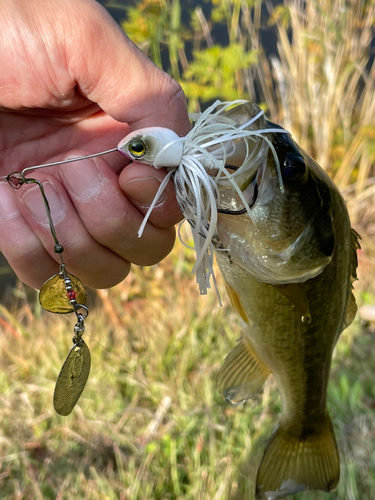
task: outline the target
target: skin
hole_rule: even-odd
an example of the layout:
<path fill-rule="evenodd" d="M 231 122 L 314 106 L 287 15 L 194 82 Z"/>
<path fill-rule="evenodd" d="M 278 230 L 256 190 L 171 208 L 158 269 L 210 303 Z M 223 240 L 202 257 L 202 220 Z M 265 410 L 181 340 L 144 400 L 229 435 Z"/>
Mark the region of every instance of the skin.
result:
<path fill-rule="evenodd" d="M 53 251 L 53 245 L 41 196 L 35 186 L 22 186 L 19 191 L 12 190 L 5 182 L 5 175 L 29 166 L 98 152 L 116 147 L 119 141 L 131 131 L 145 126 L 165 126 L 184 136 L 190 128 L 183 92 L 177 83 L 154 65 L 124 34 L 104 9 L 93 0 L 1 0 L 0 5 L 0 66 L 7 69 L 0 74 L 0 249 L 21 280 L 32 287 L 40 288 L 43 282 L 58 271 L 58 258 Z M 100 288 L 113 286 L 125 278 L 132 262 L 138 265 L 151 265 L 161 260 L 173 247 L 175 237 L 174 224 L 182 218 L 175 199 L 173 184 L 169 185 L 162 200 L 153 212 L 140 240 L 137 231 L 165 173 L 143 164 L 134 165 L 117 152 L 106 156 L 42 170 L 30 174 L 43 182 L 50 204 L 58 238 L 65 248 L 64 257 L 68 270 L 90 286 Z"/>

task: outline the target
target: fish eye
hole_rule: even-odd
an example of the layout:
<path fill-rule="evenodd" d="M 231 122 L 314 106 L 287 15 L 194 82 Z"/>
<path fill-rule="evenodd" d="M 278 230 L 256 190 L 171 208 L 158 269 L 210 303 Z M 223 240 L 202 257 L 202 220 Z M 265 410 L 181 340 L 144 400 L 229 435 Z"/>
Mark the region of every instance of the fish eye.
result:
<path fill-rule="evenodd" d="M 295 183 L 307 181 L 308 170 L 303 156 L 300 152 L 298 147 L 288 133 L 280 133 L 275 135 L 273 143 L 280 163 L 283 178 L 288 182 Z"/>
<path fill-rule="evenodd" d="M 140 139 L 133 139 L 129 144 L 128 149 L 130 154 L 133 158 L 138 159 L 142 157 L 146 154 L 147 148 L 145 142 Z"/>
<path fill-rule="evenodd" d="M 288 181 L 293 182 L 300 182 L 305 179 L 306 169 L 306 165 L 304 159 L 300 154 L 292 153 L 286 153 L 282 165 L 281 164 L 282 170 L 282 174 L 284 178 Z"/>

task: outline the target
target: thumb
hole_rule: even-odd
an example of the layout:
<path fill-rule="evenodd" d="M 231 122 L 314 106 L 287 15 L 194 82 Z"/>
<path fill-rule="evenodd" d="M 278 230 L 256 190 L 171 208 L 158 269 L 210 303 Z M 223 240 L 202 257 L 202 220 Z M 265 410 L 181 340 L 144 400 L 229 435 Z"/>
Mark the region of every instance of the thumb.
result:
<path fill-rule="evenodd" d="M 118 121 L 127 122 L 133 130 L 147 126 L 162 126 L 172 129 L 180 135 L 185 135 L 190 129 L 185 97 L 179 84 L 155 65 L 142 52 L 124 33 L 101 5 L 91 0 L 81 0 L 80 16 L 84 21 L 84 29 L 78 31 L 73 24 L 71 51 L 69 65 L 81 93 Z M 83 7 L 87 12 L 82 12 Z"/>

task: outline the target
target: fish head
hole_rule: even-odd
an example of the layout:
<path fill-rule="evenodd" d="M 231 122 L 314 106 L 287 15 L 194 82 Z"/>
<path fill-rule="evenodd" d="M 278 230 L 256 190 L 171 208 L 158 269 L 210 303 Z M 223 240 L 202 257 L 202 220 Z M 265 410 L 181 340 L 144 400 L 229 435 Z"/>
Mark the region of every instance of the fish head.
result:
<path fill-rule="evenodd" d="M 275 284 L 284 284 L 302 282 L 317 276 L 332 260 L 335 244 L 331 196 L 332 189 L 336 189 L 329 177 L 309 155 L 302 150 L 286 131 L 274 134 L 272 140 L 273 149 L 269 149 L 268 155 L 253 177 L 240 187 L 245 197 L 249 202 L 251 217 L 246 213 L 242 215 L 220 215 L 218 222 L 218 235 L 224 247 L 228 249 L 232 260 L 249 272 L 258 280 Z M 228 189 L 221 191 L 222 198 L 228 195 Z"/>

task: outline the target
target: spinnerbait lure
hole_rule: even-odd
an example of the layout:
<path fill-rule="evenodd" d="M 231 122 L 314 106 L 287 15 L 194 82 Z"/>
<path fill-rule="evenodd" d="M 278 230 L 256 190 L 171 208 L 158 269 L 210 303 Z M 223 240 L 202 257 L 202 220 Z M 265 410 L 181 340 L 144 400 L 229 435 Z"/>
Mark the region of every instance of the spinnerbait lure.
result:
<path fill-rule="evenodd" d="M 160 127 L 149 127 L 135 131 L 127 135 L 115 148 L 99 153 L 26 168 L 21 172 L 23 176 L 29 171 L 95 157 L 118 151 L 133 161 L 147 164 L 158 168 L 166 168 L 168 172 L 141 224 L 138 235 L 141 237 L 148 219 L 170 179 L 174 182 L 177 201 L 184 216 L 191 226 L 196 254 L 196 262 L 192 272 L 196 274 L 201 295 L 207 293 L 212 278 L 213 250 L 212 239 L 216 233 L 217 213 L 237 214 L 247 212 L 251 219 L 251 200 L 247 200 L 239 184 L 244 176 L 255 175 L 259 168 L 267 159 L 269 149 L 275 159 L 278 175 L 279 187 L 283 191 L 283 182 L 277 153 L 268 134 L 287 133 L 284 129 L 264 119 L 264 113 L 258 106 L 240 100 L 230 102 L 216 102 L 202 113 L 192 114 L 193 128 L 185 137 L 179 137 L 174 131 Z M 223 180 L 228 180 L 240 200 L 241 207 L 237 210 L 220 207 L 220 190 Z M 236 110 L 241 108 L 241 113 L 236 117 Z"/>

